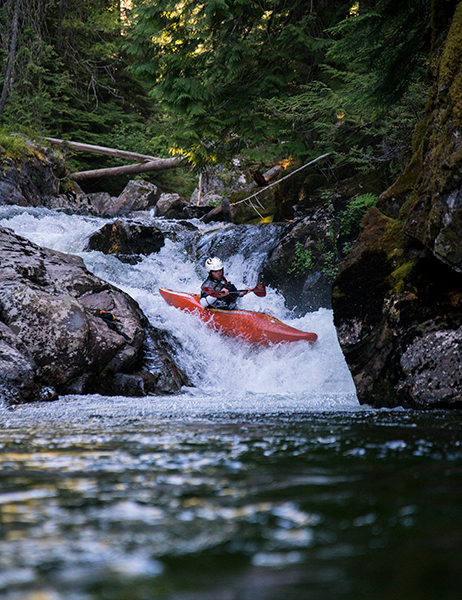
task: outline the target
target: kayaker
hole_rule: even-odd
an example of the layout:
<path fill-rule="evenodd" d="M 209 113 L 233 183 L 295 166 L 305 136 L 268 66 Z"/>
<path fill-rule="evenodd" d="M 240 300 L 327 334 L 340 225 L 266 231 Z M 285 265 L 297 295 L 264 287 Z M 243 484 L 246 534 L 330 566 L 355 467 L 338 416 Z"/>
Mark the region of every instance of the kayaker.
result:
<path fill-rule="evenodd" d="M 238 297 L 243 296 L 250 292 L 250 288 L 246 287 L 244 291 L 238 291 L 234 285 L 224 277 L 224 269 L 222 261 L 216 257 L 206 259 L 205 265 L 208 273 L 208 277 L 203 283 L 201 287 L 201 293 L 200 302 L 203 308 L 214 308 L 228 310 L 232 310 L 236 308 Z M 203 289 L 210 288 L 222 294 L 219 298 L 208 294 Z"/>

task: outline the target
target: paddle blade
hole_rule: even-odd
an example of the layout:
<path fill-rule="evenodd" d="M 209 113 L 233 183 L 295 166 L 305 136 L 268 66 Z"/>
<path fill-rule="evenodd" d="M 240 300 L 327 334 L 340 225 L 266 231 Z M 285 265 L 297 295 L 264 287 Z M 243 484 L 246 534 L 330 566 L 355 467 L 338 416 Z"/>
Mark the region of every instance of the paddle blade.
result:
<path fill-rule="evenodd" d="M 259 283 L 253 288 L 252 292 L 259 297 L 265 297 L 266 295 L 266 288 L 264 284 L 263 283 Z"/>
<path fill-rule="evenodd" d="M 224 296 L 226 294 L 223 292 L 214 290 L 213 288 L 209 287 L 203 287 L 202 290 L 204 293 L 215 298 L 220 298 Z"/>

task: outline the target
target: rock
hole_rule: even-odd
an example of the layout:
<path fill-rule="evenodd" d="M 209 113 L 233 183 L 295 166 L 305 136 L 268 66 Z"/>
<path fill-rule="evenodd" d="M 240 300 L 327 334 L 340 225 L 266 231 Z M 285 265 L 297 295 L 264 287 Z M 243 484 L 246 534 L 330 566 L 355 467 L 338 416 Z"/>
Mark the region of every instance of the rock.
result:
<path fill-rule="evenodd" d="M 0 322 L 0 400 L 7 405 L 38 400 L 53 400 L 57 398 L 56 391 L 41 380 L 37 373 L 37 366 L 25 343 L 4 323 Z"/>
<path fill-rule="evenodd" d="M 130 255 L 147 255 L 158 252 L 164 245 L 164 234 L 157 228 L 117 220 L 112 223 L 108 223 L 90 237 L 88 243 L 88 249 L 100 251 L 106 254 L 116 254 L 122 261 L 130 262 Z"/>
<path fill-rule="evenodd" d="M 37 156 L 26 156 L 20 161 L 16 161 L 9 159 L 3 162 L 3 168 L 0 172 L 0 204 L 27 206 L 39 206 L 43 204 L 43 198 L 58 195 L 60 186 L 59 180 L 54 173 L 55 162 L 43 155 L 41 159 Z"/>
<path fill-rule="evenodd" d="M 20 160 L 7 159 L 2 161 L 2 169 L 0 169 L 0 204 L 27 206 L 43 206 L 50 209 L 59 208 L 81 213 L 93 212 L 90 202 L 76 183 L 71 181 L 67 170 L 63 161 L 51 154 L 49 150 L 35 148 Z"/>
<path fill-rule="evenodd" d="M 307 212 L 307 216 L 295 223 L 287 225 L 288 231 L 279 244 L 269 257 L 262 270 L 262 278 L 265 283 L 279 289 L 284 294 L 288 307 L 304 314 L 308 310 L 316 310 L 321 307 L 331 308 L 331 286 L 340 264 L 341 256 L 337 249 L 337 244 L 339 232 L 339 221 L 333 212 L 332 207 L 327 205 Z"/>
<path fill-rule="evenodd" d="M 462 251 L 460 242 L 462 223 L 462 146 L 461 123 L 462 89 L 461 85 L 462 71 L 462 51 L 459 34 L 462 29 L 462 6 L 459 2 L 455 11 L 452 24 L 444 44 L 440 49 L 434 48 L 434 59 L 429 62 L 430 73 L 434 79 L 428 98 L 425 117 L 416 129 L 413 142 L 414 154 L 410 163 L 398 180 L 381 196 L 379 207 L 385 211 L 392 200 L 401 204 L 410 199 L 403 216 L 405 220 L 404 231 L 429 248 L 434 255 L 457 271 L 462 272 Z"/>
<path fill-rule="evenodd" d="M 1 341 L 9 368 L 4 370 L 1 383 L 6 390 L 11 383 L 11 397 L 13 402 L 37 400 L 47 395 L 46 388 L 51 386 L 58 394 L 79 393 L 117 393 L 116 375 L 138 373 L 144 357 L 147 321 L 136 302 L 125 293 L 89 273 L 81 258 L 39 247 L 15 234 L 12 230 L 0 227 L 0 303 Z M 107 311 L 118 317 L 112 327 L 100 317 L 100 311 Z M 150 337 L 163 334 L 158 330 L 150 330 Z M 153 388 L 157 394 L 168 387 L 162 383 L 162 389 Z M 164 370 L 168 378 L 171 358 Z M 176 382 L 171 380 L 170 390 L 175 389 Z M 145 373 L 146 379 L 153 379 L 149 373 Z"/>
<path fill-rule="evenodd" d="M 371 209 L 363 220 L 363 229 L 356 245 L 346 258 L 334 283 L 332 298 L 335 324 L 339 341 L 354 380 L 359 402 L 377 407 L 402 406 L 419 409 L 457 403 L 461 393 L 460 369 L 449 375 L 448 370 L 457 368 L 460 352 L 460 316 L 462 308 L 462 276 L 438 260 L 425 248 L 402 233 L 400 224 L 386 217 L 376 209 Z"/>
<path fill-rule="evenodd" d="M 410 344 L 400 359 L 403 374 L 396 388 L 399 395 L 412 398 L 415 406 L 424 409 L 435 407 L 452 406 L 462 402 L 462 326 L 456 330 L 441 330 L 425 334 Z"/>
<path fill-rule="evenodd" d="M 153 184 L 145 181 L 131 180 L 117 199 L 108 201 L 107 197 L 97 199 L 105 211 L 102 215 L 109 216 L 125 214 L 135 211 L 145 210 L 155 206 L 159 198 L 160 193 L 157 187 Z"/>
<path fill-rule="evenodd" d="M 155 210 L 155 216 L 161 216 L 172 219 L 178 219 L 185 218 L 185 209 L 189 207 L 189 203 L 185 201 L 177 194 L 161 194 L 159 199 L 157 202 Z"/>
<path fill-rule="evenodd" d="M 97 215 L 106 216 L 111 215 L 112 208 L 116 202 L 118 198 L 112 197 L 108 192 L 96 192 L 87 194 L 88 200 L 95 211 Z"/>
<path fill-rule="evenodd" d="M 346 258 L 333 289 L 334 320 L 340 344 L 355 382 L 359 401 L 377 407 L 405 406 L 418 409 L 435 408 L 461 408 L 462 390 L 461 369 L 462 259 L 462 138 L 460 129 L 462 100 L 462 47 L 459 40 L 462 27 L 462 4 L 458 2 L 446 40 L 442 35 L 436 42 L 428 69 L 433 81 L 426 107 L 426 115 L 417 126 L 413 138 L 413 156 L 407 168 L 392 186 L 380 195 L 376 209 L 371 209 L 362 222 L 362 232 L 356 245 Z"/>

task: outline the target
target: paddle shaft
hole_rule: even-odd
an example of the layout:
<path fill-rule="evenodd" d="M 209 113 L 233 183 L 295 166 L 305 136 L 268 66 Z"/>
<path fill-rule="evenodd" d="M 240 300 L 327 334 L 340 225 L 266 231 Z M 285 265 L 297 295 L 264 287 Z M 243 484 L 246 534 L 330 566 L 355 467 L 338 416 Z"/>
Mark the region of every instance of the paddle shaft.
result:
<path fill-rule="evenodd" d="M 221 298 L 227 295 L 220 291 L 215 290 L 210 287 L 204 287 L 203 290 L 207 295 L 217 298 Z M 266 290 L 264 284 L 258 284 L 252 289 L 250 291 L 254 293 L 260 297 L 264 297 L 266 294 Z M 232 295 L 239 294 L 243 292 L 247 292 L 248 290 L 238 290 L 234 291 L 230 291 L 229 294 Z"/>

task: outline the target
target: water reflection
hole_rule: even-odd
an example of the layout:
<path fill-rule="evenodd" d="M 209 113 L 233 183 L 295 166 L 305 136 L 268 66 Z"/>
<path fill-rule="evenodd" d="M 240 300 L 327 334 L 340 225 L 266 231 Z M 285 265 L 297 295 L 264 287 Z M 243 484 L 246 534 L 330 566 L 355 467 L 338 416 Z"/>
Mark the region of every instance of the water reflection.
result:
<path fill-rule="evenodd" d="M 34 405 L 0 411 L 1 489 L 0 591 L 8 598 L 117 599 L 167 598 L 173 600 L 215 598 L 219 599 L 362 598 L 455 598 L 462 580 L 458 566 L 462 545 L 461 431 L 459 414 L 446 412 L 429 415 L 403 411 L 357 411 L 269 414 L 204 414 L 194 417 L 159 415 L 158 408 L 144 399 L 130 399 L 129 415 L 122 399 L 72 398 L 50 405 Z M 426 581 L 431 571 L 433 584 Z"/>

